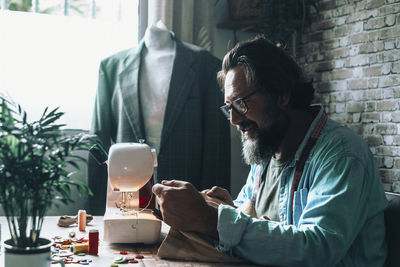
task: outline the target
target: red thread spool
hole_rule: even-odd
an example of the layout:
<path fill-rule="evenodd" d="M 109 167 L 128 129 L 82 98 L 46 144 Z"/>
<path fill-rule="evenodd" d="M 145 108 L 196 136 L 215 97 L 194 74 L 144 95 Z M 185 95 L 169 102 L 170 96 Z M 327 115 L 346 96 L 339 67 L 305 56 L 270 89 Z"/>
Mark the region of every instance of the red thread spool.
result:
<path fill-rule="evenodd" d="M 148 209 L 155 209 L 155 197 L 152 198 L 152 187 L 154 184 L 154 176 L 152 176 L 150 180 L 139 190 L 139 208 L 144 208 L 147 206 Z M 151 201 L 150 203 L 148 202 Z"/>
<path fill-rule="evenodd" d="M 89 254 L 92 255 L 98 255 L 99 237 L 99 231 L 95 229 L 91 229 L 89 232 Z"/>

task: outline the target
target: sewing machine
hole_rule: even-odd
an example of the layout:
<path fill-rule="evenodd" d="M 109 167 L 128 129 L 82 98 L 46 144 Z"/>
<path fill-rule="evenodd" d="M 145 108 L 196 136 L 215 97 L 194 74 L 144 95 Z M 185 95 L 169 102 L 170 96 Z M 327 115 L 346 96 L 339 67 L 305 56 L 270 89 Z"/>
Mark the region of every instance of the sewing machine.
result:
<path fill-rule="evenodd" d="M 147 145 L 143 143 L 118 143 L 111 146 L 108 155 L 108 184 L 106 210 L 104 217 L 104 240 L 111 243 L 138 243 L 151 244 L 158 241 L 161 229 L 161 221 L 152 214 L 152 210 L 139 207 L 139 189 L 142 187 L 153 177 L 154 167 L 157 166 L 156 153 Z"/>

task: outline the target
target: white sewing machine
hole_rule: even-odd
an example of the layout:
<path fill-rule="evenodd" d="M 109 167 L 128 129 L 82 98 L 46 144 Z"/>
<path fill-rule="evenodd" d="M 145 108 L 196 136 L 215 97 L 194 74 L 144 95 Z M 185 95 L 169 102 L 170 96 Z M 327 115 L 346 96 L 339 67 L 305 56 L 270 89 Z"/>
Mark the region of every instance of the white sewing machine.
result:
<path fill-rule="evenodd" d="M 108 156 L 108 184 L 106 210 L 104 217 L 104 240 L 111 243 L 140 243 L 151 244 L 158 241 L 161 229 L 161 221 L 153 215 L 151 209 L 139 209 L 139 189 L 145 185 L 152 177 L 155 165 L 157 167 L 156 153 L 147 145 L 143 143 L 119 143 L 111 146 Z"/>

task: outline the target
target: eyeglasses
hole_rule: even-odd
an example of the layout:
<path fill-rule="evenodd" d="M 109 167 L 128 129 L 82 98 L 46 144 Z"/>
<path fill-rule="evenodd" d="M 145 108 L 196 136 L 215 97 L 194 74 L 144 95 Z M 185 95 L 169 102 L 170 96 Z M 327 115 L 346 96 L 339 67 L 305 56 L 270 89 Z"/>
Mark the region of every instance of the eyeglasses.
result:
<path fill-rule="evenodd" d="M 257 93 L 260 90 L 258 89 L 241 98 L 234 100 L 231 104 L 227 104 L 223 106 L 219 107 L 222 112 L 227 118 L 229 121 L 231 118 L 231 109 L 232 109 L 240 115 L 243 116 L 248 112 L 248 107 L 245 101 L 253 95 Z"/>

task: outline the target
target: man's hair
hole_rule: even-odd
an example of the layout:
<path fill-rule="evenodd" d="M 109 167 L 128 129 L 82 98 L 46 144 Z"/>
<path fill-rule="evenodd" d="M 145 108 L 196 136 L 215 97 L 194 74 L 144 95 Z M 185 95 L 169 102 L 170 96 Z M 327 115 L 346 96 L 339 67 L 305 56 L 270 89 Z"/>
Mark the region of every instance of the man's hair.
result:
<path fill-rule="evenodd" d="M 247 83 L 264 92 L 277 96 L 290 96 L 289 106 L 296 108 L 308 108 L 314 96 L 314 89 L 312 85 L 312 81 L 306 81 L 304 77 L 301 69 L 294 59 L 283 50 L 262 36 L 258 36 L 253 39 L 248 41 L 238 43 L 235 47 L 226 54 L 223 60 L 222 69 L 218 74 L 218 81 L 222 90 L 224 90 L 224 84 L 226 75 L 228 71 L 238 66 L 243 66 Z"/>

